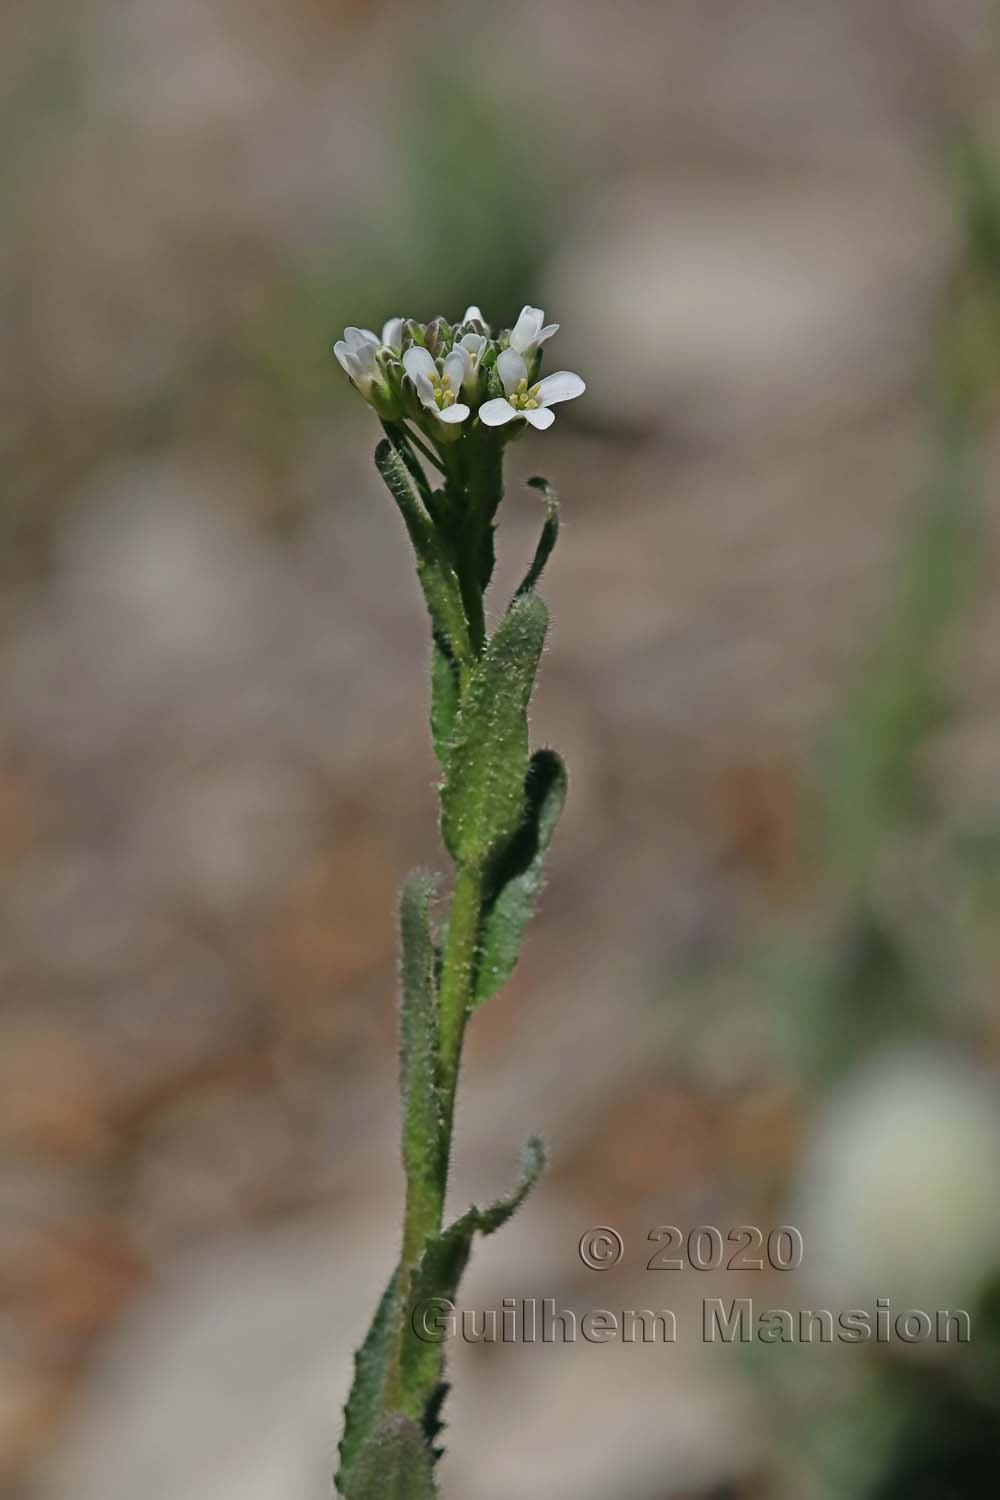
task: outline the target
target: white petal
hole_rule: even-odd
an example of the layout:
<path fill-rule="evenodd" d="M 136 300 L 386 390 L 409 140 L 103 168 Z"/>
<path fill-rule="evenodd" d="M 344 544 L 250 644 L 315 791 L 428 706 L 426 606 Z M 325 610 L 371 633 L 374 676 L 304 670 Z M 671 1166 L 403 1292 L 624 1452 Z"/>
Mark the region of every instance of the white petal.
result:
<path fill-rule="evenodd" d="M 418 373 L 413 377 L 418 397 L 421 403 L 437 414 L 437 406 L 435 396 L 435 389 L 428 377 L 422 373 Z"/>
<path fill-rule="evenodd" d="M 401 316 L 388 319 L 383 327 L 381 340 L 382 344 L 398 350 L 402 344 L 405 321 Z"/>
<path fill-rule="evenodd" d="M 533 337 L 544 324 L 544 313 L 542 309 L 526 304 L 522 309 L 515 325 L 515 329 L 528 333 Z"/>
<path fill-rule="evenodd" d="M 543 324 L 544 316 L 543 310 L 526 305 L 522 310 L 510 334 L 510 347 L 522 353 L 533 347 Z"/>
<path fill-rule="evenodd" d="M 535 343 L 539 346 L 552 336 L 558 331 L 560 326 L 558 323 L 544 326 L 538 334 Z"/>
<path fill-rule="evenodd" d="M 454 424 L 462 422 L 470 413 L 470 409 L 466 404 L 456 403 L 439 411 L 437 415 L 441 421 L 447 424 Z"/>
<path fill-rule="evenodd" d="M 496 367 L 504 387 L 505 392 L 509 394 L 515 390 L 521 380 L 527 378 L 527 367 L 520 353 L 512 347 L 501 352 L 497 359 Z"/>
<path fill-rule="evenodd" d="M 583 394 L 586 389 L 585 383 L 579 375 L 568 371 L 557 371 L 543 378 L 533 390 L 542 406 L 549 406 L 555 403 L 575 398 Z"/>
<path fill-rule="evenodd" d="M 372 344 L 377 345 L 379 341 L 375 333 L 370 330 L 349 326 L 345 331 L 345 339 L 349 348 L 355 349 L 365 344 Z"/>
<path fill-rule="evenodd" d="M 523 413 L 526 420 L 534 427 L 539 430 L 543 430 L 551 426 L 555 419 L 555 413 L 543 406 L 536 409 L 526 409 Z"/>
<path fill-rule="evenodd" d="M 366 372 L 373 374 L 377 372 L 378 365 L 377 361 L 378 345 L 373 343 L 363 343 L 349 353 Z"/>
<path fill-rule="evenodd" d="M 463 382 L 471 372 L 471 362 L 470 357 L 466 351 L 461 349 L 455 349 L 446 356 L 443 365 L 443 376 L 447 377 L 451 390 L 457 394 Z"/>
<path fill-rule="evenodd" d="M 374 347 L 363 344 L 352 350 L 342 341 L 338 341 L 334 349 L 337 359 L 357 389 L 367 398 L 377 372 Z"/>
<path fill-rule="evenodd" d="M 468 352 L 472 360 L 473 368 L 477 368 L 488 340 L 484 335 L 470 333 L 463 336 L 459 346 Z"/>
<path fill-rule="evenodd" d="M 402 355 L 405 372 L 416 381 L 420 375 L 428 379 L 436 379 L 438 375 L 436 363 L 428 350 L 420 346 L 413 346 Z"/>
<path fill-rule="evenodd" d="M 463 316 L 462 322 L 467 323 L 471 321 L 478 321 L 486 326 L 486 321 L 480 309 L 477 305 L 470 305 L 466 310 Z"/>
<path fill-rule="evenodd" d="M 503 425 L 514 419 L 519 415 L 505 398 L 496 398 L 485 403 L 479 410 L 479 418 L 486 425 L 492 427 Z"/>
<path fill-rule="evenodd" d="M 348 350 L 345 355 L 344 360 L 344 367 L 351 378 L 356 383 L 363 381 L 365 377 L 365 371 L 361 361 L 355 352 Z"/>

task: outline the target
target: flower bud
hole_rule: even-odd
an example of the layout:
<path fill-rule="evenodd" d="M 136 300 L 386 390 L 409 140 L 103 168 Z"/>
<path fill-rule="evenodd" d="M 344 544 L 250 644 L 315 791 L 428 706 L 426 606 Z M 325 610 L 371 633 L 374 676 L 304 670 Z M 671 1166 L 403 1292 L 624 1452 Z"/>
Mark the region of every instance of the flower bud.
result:
<path fill-rule="evenodd" d="M 447 324 L 443 318 L 437 317 L 428 324 L 425 331 L 424 345 L 435 358 L 441 351 L 446 336 L 450 331 Z"/>

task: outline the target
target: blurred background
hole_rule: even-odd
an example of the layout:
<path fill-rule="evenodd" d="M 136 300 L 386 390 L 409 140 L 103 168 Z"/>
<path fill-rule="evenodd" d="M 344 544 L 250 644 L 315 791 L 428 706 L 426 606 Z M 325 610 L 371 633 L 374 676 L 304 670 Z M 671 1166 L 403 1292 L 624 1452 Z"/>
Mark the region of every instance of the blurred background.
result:
<path fill-rule="evenodd" d="M 1000 631 L 994 389 L 1000 364 L 1000 212 L 990 153 L 1000 146 L 1000 25 L 988 0 L 511 0 L 503 7 L 353 0 L 6 0 L 0 20 L 3 365 L 0 369 L 0 1487 L 15 1500 L 298 1500 L 327 1495 L 353 1353 L 395 1256 L 400 1210 L 394 1024 L 396 890 L 413 864 L 438 862 L 423 615 L 401 525 L 370 464 L 378 427 L 328 356 L 344 325 L 481 307 L 496 327 L 533 301 L 563 325 L 548 364 L 582 371 L 589 395 L 511 453 L 497 600 L 531 555 L 540 513 L 519 479 L 541 468 L 562 493 L 565 528 L 544 586 L 554 620 L 532 729 L 568 758 L 572 794 L 549 860 L 550 884 L 512 985 L 475 1018 L 460 1106 L 454 1206 L 505 1188 L 528 1130 L 548 1136 L 552 1170 L 512 1226 L 477 1250 L 461 1305 L 549 1295 L 568 1308 L 673 1307 L 677 1345 L 465 1346 L 453 1352 L 445 1500 L 922 1500 L 1000 1492 L 1000 938 Z M 971 1345 L 706 1346 L 698 1335 L 703 1297 L 782 1307 L 971 1309 Z M 650 1229 L 797 1225 L 806 1253 L 794 1272 L 646 1271 Z M 626 1253 L 614 1271 L 588 1271 L 576 1242 L 594 1224 L 618 1228 Z"/>

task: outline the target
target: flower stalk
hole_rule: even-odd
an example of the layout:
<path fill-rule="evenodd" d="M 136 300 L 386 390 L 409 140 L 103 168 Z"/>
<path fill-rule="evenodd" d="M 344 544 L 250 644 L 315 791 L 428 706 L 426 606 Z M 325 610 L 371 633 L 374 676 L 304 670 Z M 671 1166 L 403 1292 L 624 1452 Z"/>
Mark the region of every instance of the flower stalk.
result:
<path fill-rule="evenodd" d="M 565 798 L 566 776 L 560 757 L 550 748 L 529 752 L 527 713 L 547 628 L 547 612 L 535 589 L 558 536 L 558 508 L 553 489 L 541 478 L 529 482 L 545 496 L 546 515 L 535 555 L 516 594 L 491 634 L 483 601 L 494 569 L 494 530 L 502 496 L 505 445 L 531 427 L 543 431 L 554 421 L 553 405 L 583 394 L 584 381 L 566 370 L 540 379 L 542 347 L 557 330 L 537 308 L 525 307 L 513 327 L 495 337 L 474 305 L 457 325 L 390 318 L 380 333 L 349 327 L 333 352 L 354 387 L 377 412 L 385 434 L 374 459 L 407 529 L 431 626 L 431 733 L 441 768 L 441 834 L 454 868 L 448 917 L 435 924 L 437 880 L 423 871 L 409 876 L 401 897 L 400 1079 L 406 1188 L 400 1258 L 356 1359 L 356 1377 L 347 1403 L 336 1487 L 345 1500 L 370 1500 L 390 1494 L 420 1500 L 434 1496 L 444 1369 L 441 1343 L 419 1338 L 413 1320 L 428 1300 L 454 1297 L 476 1234 L 493 1233 L 516 1211 L 545 1165 L 538 1140 L 528 1141 L 520 1183 L 511 1195 L 485 1208 L 473 1206 L 446 1228 L 444 1214 L 463 1041 L 468 1019 L 510 976 L 542 882 L 542 861 Z"/>

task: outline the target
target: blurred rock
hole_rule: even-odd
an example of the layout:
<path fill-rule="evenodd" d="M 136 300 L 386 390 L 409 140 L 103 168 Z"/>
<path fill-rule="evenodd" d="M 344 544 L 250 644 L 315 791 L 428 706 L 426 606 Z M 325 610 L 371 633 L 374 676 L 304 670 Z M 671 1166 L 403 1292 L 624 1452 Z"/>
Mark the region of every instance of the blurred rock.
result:
<path fill-rule="evenodd" d="M 902 1048 L 869 1060 L 831 1097 L 812 1126 L 799 1169 L 797 1212 L 808 1249 L 803 1269 L 823 1306 L 874 1306 L 875 1297 L 889 1297 L 898 1305 L 927 1310 L 973 1306 L 995 1264 L 1000 1228 L 1000 1208 L 994 1186 L 1000 1178 L 1000 1113 L 991 1080 L 979 1069 L 931 1052 Z"/>
<path fill-rule="evenodd" d="M 285 1229 L 254 1240 L 223 1241 L 212 1252 L 180 1260 L 164 1275 L 159 1292 L 136 1310 L 108 1345 L 90 1388 L 43 1480 L 41 1492 L 48 1500 L 124 1500 L 140 1490 L 151 1500 L 272 1500 L 275 1495 L 304 1500 L 328 1490 L 335 1457 L 335 1415 L 347 1385 L 361 1309 L 376 1298 L 388 1268 L 348 1226 L 322 1223 Z M 385 1201 L 380 1211 L 392 1217 L 393 1206 Z"/>
<path fill-rule="evenodd" d="M 548 301 L 567 326 L 565 361 L 588 372 L 588 395 L 609 422 L 662 429 L 707 443 L 729 440 L 772 448 L 835 420 L 849 419 L 906 393 L 921 369 L 934 310 L 949 264 L 949 230 L 927 184 L 902 167 L 879 175 L 684 173 L 628 183 L 589 212 L 550 271 Z"/>

